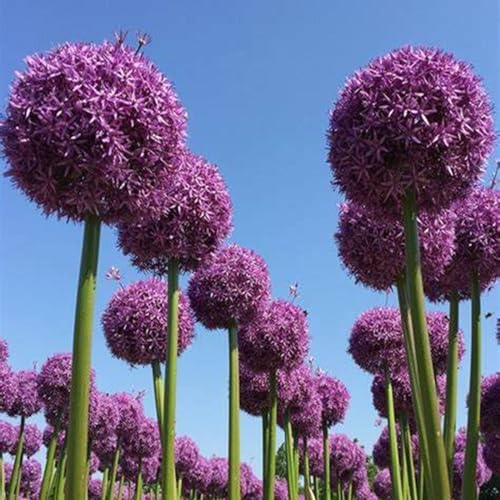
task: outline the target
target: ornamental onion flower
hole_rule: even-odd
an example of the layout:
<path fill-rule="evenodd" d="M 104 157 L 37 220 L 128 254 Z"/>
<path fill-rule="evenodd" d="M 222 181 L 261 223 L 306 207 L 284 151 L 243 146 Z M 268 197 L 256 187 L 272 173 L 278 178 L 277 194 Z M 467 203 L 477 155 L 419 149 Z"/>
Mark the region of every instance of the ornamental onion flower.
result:
<path fill-rule="evenodd" d="M 487 467 L 491 470 L 494 475 L 500 475 L 500 432 L 495 433 L 493 432 L 491 433 L 486 433 L 484 437 L 483 456 L 484 461 Z"/>
<path fill-rule="evenodd" d="M 34 455 L 41 448 L 42 444 L 42 434 L 38 427 L 34 424 L 26 424 L 24 430 L 24 443 L 23 452 L 28 458 Z M 18 431 L 19 434 L 19 428 Z"/>
<path fill-rule="evenodd" d="M 9 355 L 9 351 L 8 344 L 6 340 L 2 338 L 0 338 L 0 364 L 6 363 L 8 360 Z"/>
<path fill-rule="evenodd" d="M 377 496 L 379 498 L 383 500 L 390 500 L 392 494 L 391 490 L 392 488 L 390 472 L 388 468 L 382 468 L 376 475 L 373 481 L 373 490 Z"/>
<path fill-rule="evenodd" d="M 175 454 L 176 460 L 175 464 L 178 477 L 182 478 L 187 475 L 188 477 L 191 470 L 195 468 L 200 458 L 199 450 L 197 444 L 190 438 L 186 436 L 176 437 L 175 446 Z"/>
<path fill-rule="evenodd" d="M 15 447 L 18 435 L 18 430 L 15 426 L 8 422 L 4 421 L 0 421 L 0 454 L 8 453 Z"/>
<path fill-rule="evenodd" d="M 480 411 L 481 419 L 481 430 L 484 432 L 500 432 L 500 372 L 496 372 L 484 378 L 481 384 L 481 407 Z"/>
<path fill-rule="evenodd" d="M 389 437 L 389 432 L 388 427 L 384 427 L 379 437 L 374 445 L 372 454 L 374 462 L 379 468 L 389 468 L 390 464 Z M 419 443 L 417 434 L 413 434 L 411 437 L 412 452 L 414 464 L 419 462 Z M 397 426 L 398 442 L 400 443 L 400 433 L 399 426 Z M 401 445 L 399 444 L 398 449 Z"/>
<path fill-rule="evenodd" d="M 8 413 L 16 400 L 17 400 L 18 386 L 18 380 L 11 368 L 5 363 L 0 363 L 0 413 Z"/>
<path fill-rule="evenodd" d="M 240 360 L 239 370 L 240 392 L 240 408 L 244 411 L 251 415 L 257 416 L 261 416 L 264 412 L 268 410 L 270 401 L 269 392 L 270 391 L 268 374 L 265 372 L 257 372 L 248 367 L 247 363 Z"/>

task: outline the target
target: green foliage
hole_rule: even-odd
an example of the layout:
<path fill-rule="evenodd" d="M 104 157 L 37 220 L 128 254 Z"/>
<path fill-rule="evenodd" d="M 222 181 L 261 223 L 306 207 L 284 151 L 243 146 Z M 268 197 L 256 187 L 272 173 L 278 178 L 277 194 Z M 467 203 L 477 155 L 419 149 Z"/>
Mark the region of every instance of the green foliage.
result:
<path fill-rule="evenodd" d="M 283 443 L 278 449 L 276 455 L 276 475 L 282 478 L 286 479 L 287 473 L 286 453 L 285 448 L 285 444 Z"/>

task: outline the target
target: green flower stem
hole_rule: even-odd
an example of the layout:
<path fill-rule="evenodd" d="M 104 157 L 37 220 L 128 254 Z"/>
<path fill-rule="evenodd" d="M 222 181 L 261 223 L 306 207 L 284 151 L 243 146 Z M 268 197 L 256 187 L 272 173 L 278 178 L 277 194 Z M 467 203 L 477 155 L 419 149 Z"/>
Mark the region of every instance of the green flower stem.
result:
<path fill-rule="evenodd" d="M 322 428 L 323 434 L 323 453 L 324 475 L 323 500 L 331 500 L 330 469 L 330 455 L 329 442 L 328 427 L 326 422 L 323 422 Z"/>
<path fill-rule="evenodd" d="M 428 460 L 432 474 L 428 479 L 431 483 L 433 495 L 437 498 L 444 500 L 450 500 L 450 489 L 444 444 L 441 432 L 437 393 L 431 355 L 429 339 L 426 322 L 423 286 L 420 257 L 417 221 L 418 213 L 415 192 L 410 192 L 405 198 L 403 204 L 403 217 L 405 233 L 405 246 L 408 295 L 412 321 L 415 347 L 415 360 L 420 383 L 420 394 L 422 410 L 425 423 L 423 429 L 419 427 L 419 432 L 426 435 Z"/>
<path fill-rule="evenodd" d="M 137 476 L 136 481 L 135 493 L 134 500 L 142 500 L 143 496 L 143 489 L 142 468 L 142 458 L 139 459 L 139 460 Z"/>
<path fill-rule="evenodd" d="M 88 417 L 92 334 L 94 311 L 96 280 L 100 234 L 100 220 L 94 216 L 87 216 L 85 223 L 76 306 L 73 343 L 72 370 L 69 425 L 67 435 L 68 442 L 67 461 L 67 477 L 66 494 L 68 498 L 84 498 L 87 494 L 87 484 L 86 471 L 88 436 Z"/>
<path fill-rule="evenodd" d="M 164 439 L 163 432 L 164 434 L 163 415 L 163 406 L 164 387 L 160 363 L 157 360 L 152 363 L 152 370 L 155 404 L 158 424 L 159 426 L 160 439 L 163 447 L 164 445 Z"/>
<path fill-rule="evenodd" d="M 238 329 L 236 325 L 229 327 L 229 384 L 230 388 L 229 409 L 229 496 L 229 500 L 240 500 L 240 444 L 239 413 L 240 409 L 239 398 L 239 365 L 238 342 Z M 269 448 L 273 444 L 269 441 Z M 271 480 L 268 476 L 267 481 Z"/>
<path fill-rule="evenodd" d="M 404 417 L 400 417 L 399 421 L 400 431 L 400 470 L 402 490 L 402 498 L 406 500 L 409 494 L 409 483 L 407 463 L 406 442 L 404 438 L 403 429 L 403 421 Z"/>
<path fill-rule="evenodd" d="M 307 439 L 304 435 L 303 440 L 303 450 L 304 470 L 303 474 L 304 480 L 304 488 L 305 498 L 309 500 L 311 498 L 310 491 L 310 471 L 307 442 Z"/>
<path fill-rule="evenodd" d="M 57 446 L 58 432 L 57 426 L 53 431 L 52 435 L 50 439 L 49 444 L 47 451 L 47 455 L 43 475 L 40 492 L 39 500 L 47 500 L 50 490 L 50 485 L 53 473 L 55 456 Z"/>
<path fill-rule="evenodd" d="M 341 487 L 341 485 L 339 480 L 337 480 L 337 500 L 341 500 L 343 497 L 343 491 Z"/>
<path fill-rule="evenodd" d="M 177 481 L 177 484 L 178 500 L 182 500 L 182 477 L 179 477 Z"/>
<path fill-rule="evenodd" d="M 55 493 L 54 500 L 65 500 L 65 494 L 64 490 L 65 486 L 65 479 L 67 464 L 67 443 L 65 440 L 65 445 L 58 464 L 57 473 L 55 481 Z"/>
<path fill-rule="evenodd" d="M 3 454 L 1 452 L 0 455 L 0 499 L 5 499 L 5 474 L 3 458 Z"/>
<path fill-rule="evenodd" d="M 400 472 L 400 468 L 398 452 L 398 443 L 397 438 L 394 405 L 392 384 L 388 370 L 386 368 L 385 373 L 385 383 L 386 399 L 388 422 L 390 449 L 390 468 L 392 492 L 392 498 L 395 500 L 403 500 L 403 495 Z"/>
<path fill-rule="evenodd" d="M 293 443 L 294 469 L 294 478 L 296 482 L 296 495 L 298 499 L 299 487 L 299 474 L 300 476 L 299 469 L 300 458 L 299 449 L 299 442 L 297 434 L 293 432 Z M 292 431 L 293 431 L 293 427 L 292 426 Z"/>
<path fill-rule="evenodd" d="M 417 500 L 418 498 L 417 481 L 416 483 L 415 467 L 413 457 L 411 434 L 410 426 L 409 426 L 406 414 L 402 419 L 402 425 L 401 434 L 405 444 L 406 460 L 409 482 L 409 491 L 410 493 L 409 498 L 413 500 Z"/>
<path fill-rule="evenodd" d="M 125 484 L 124 476 L 121 476 L 120 479 L 118 493 L 117 500 L 121 500 L 123 499 L 123 495 Z"/>
<path fill-rule="evenodd" d="M 18 482 L 20 476 L 22 457 L 23 454 L 24 440 L 25 418 L 26 417 L 22 416 L 20 425 L 15 457 L 14 463 L 11 475 L 8 496 L 8 500 L 14 500 L 16 497 L 16 490 Z"/>
<path fill-rule="evenodd" d="M 455 442 L 457 407 L 458 364 L 458 334 L 459 312 L 459 301 L 458 294 L 455 292 L 451 294 L 449 302 L 449 321 L 448 344 L 447 371 L 446 400 L 443 430 L 445 449 L 448 467 L 448 471 L 450 483 L 450 488 L 453 482 L 453 462 Z"/>
<path fill-rule="evenodd" d="M 266 476 L 266 490 L 264 493 L 264 500 L 273 500 L 274 498 L 275 470 L 276 472 L 276 438 L 277 416 L 277 379 L 275 370 L 271 370 L 269 374 L 270 390 L 269 428 L 269 435 L 268 452 Z"/>
<path fill-rule="evenodd" d="M 179 284 L 179 262 L 175 259 L 170 259 L 168 267 L 168 330 L 165 382 L 164 409 L 163 415 L 164 421 L 164 429 L 163 434 L 165 442 L 163 449 L 162 472 L 162 496 L 163 500 L 171 500 L 176 498 L 175 455 L 175 429 L 176 407 L 176 384 L 177 362 L 178 338 L 178 316 L 180 291 Z"/>
<path fill-rule="evenodd" d="M 349 482 L 348 491 L 347 500 L 352 500 L 353 494 L 353 485 L 352 476 Z"/>
<path fill-rule="evenodd" d="M 268 411 L 264 410 L 262 414 L 262 464 L 263 462 L 262 468 L 263 472 L 263 491 L 266 491 L 266 483 L 267 479 L 266 475 L 267 469 L 268 447 Z"/>
<path fill-rule="evenodd" d="M 297 482 L 295 478 L 295 462 L 294 455 L 293 434 L 289 416 L 289 411 L 288 408 L 285 412 L 285 444 L 287 464 L 287 478 L 288 496 L 289 500 L 296 500 Z"/>
<path fill-rule="evenodd" d="M 320 498 L 320 490 L 319 481 L 318 477 L 314 476 L 314 480 L 313 478 L 314 484 L 314 492 L 316 500 L 319 500 Z"/>
<path fill-rule="evenodd" d="M 107 499 L 109 500 L 113 500 L 114 490 L 116 479 L 119 461 L 120 455 L 120 446 L 121 444 L 119 439 L 116 447 L 113 458 L 113 462 L 110 475 L 108 492 Z"/>
<path fill-rule="evenodd" d="M 476 482 L 477 452 L 479 436 L 480 407 L 481 391 L 481 315 L 480 292 L 479 278 L 477 272 L 473 272 L 471 279 L 471 351 L 470 378 L 468 408 L 467 435 L 466 444 L 464 470 L 462 489 L 462 499 L 475 500 L 477 496 Z"/>
<path fill-rule="evenodd" d="M 109 468 L 106 467 L 103 473 L 102 479 L 101 490 L 101 494 L 100 498 L 101 500 L 105 500 L 107 491 L 109 476 Z"/>

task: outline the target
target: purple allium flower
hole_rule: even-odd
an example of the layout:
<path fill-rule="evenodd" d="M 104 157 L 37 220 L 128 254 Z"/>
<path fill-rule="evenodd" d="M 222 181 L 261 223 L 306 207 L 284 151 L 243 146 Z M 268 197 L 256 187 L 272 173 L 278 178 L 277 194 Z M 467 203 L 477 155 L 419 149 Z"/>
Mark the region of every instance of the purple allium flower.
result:
<path fill-rule="evenodd" d="M 458 431 L 455 437 L 455 453 L 462 452 L 464 452 L 466 448 L 467 436 L 467 432 L 465 427 L 461 427 Z"/>
<path fill-rule="evenodd" d="M 210 471 L 210 480 L 207 489 L 208 494 L 218 497 L 227 498 L 229 468 L 228 459 L 214 456 L 208 460 Z"/>
<path fill-rule="evenodd" d="M 227 329 L 235 324 L 243 325 L 253 320 L 256 316 L 259 310 L 269 298 L 270 288 L 270 281 L 266 264 L 263 259 L 251 250 L 232 244 L 217 251 L 208 262 L 194 273 L 189 282 L 188 294 L 197 319 L 208 329 Z"/>
<path fill-rule="evenodd" d="M 88 489 L 88 500 L 100 500 L 101 498 L 102 486 L 102 481 L 99 479 L 91 479 L 89 480 Z"/>
<path fill-rule="evenodd" d="M 344 434 L 333 434 L 329 437 L 332 483 L 337 484 L 339 480 L 343 488 L 347 485 L 356 471 L 365 466 L 365 455 L 362 449 L 357 444 Z"/>
<path fill-rule="evenodd" d="M 352 356 L 355 362 L 363 369 L 374 374 L 384 372 L 384 368 L 397 369 L 405 364 L 405 354 L 400 313 L 396 308 L 372 308 L 359 316 L 352 327 L 348 351 Z"/>
<path fill-rule="evenodd" d="M 370 487 L 368 483 L 364 483 L 357 488 L 356 493 L 357 500 L 378 500 L 378 496 L 373 492 L 370 489 Z"/>
<path fill-rule="evenodd" d="M 481 419 L 481 430 L 484 432 L 500 432 L 500 372 L 496 372 L 484 378 L 481 384 L 481 407 L 480 411 Z"/>
<path fill-rule="evenodd" d="M 90 455 L 88 467 L 89 475 L 91 475 L 98 471 L 100 468 L 100 461 L 96 453 L 92 451 L 91 450 Z"/>
<path fill-rule="evenodd" d="M 198 446 L 192 439 L 186 436 L 182 436 L 180 437 L 176 437 L 175 442 L 175 451 L 176 471 L 179 477 L 184 477 L 185 475 L 189 475 L 189 471 L 195 468 L 200 457 Z"/>
<path fill-rule="evenodd" d="M 275 500 L 289 500 L 288 497 L 288 489 L 286 480 L 277 477 L 275 480 L 274 490 L 274 494 Z"/>
<path fill-rule="evenodd" d="M 153 206 L 150 217 L 146 215 L 138 220 L 124 223 L 118 226 L 119 244 L 125 255 L 131 255 L 133 264 L 143 271 L 150 271 L 158 275 L 167 275 L 169 259 L 177 259 L 182 269 L 188 271 L 195 270 L 205 258 L 214 252 L 229 234 L 232 228 L 232 204 L 227 188 L 216 166 L 210 164 L 204 159 L 186 151 L 177 158 L 179 164 L 174 177 L 167 175 L 161 186 L 149 195 L 149 204 Z"/>
<path fill-rule="evenodd" d="M 250 368 L 247 363 L 240 358 L 239 371 L 240 395 L 240 408 L 251 415 L 260 416 L 263 412 L 269 408 L 269 391 L 270 391 L 268 374 L 265 372 L 257 372 Z"/>
<path fill-rule="evenodd" d="M 99 45 L 87 43 L 66 43 L 44 54 L 26 57 L 27 70 L 17 75 L 8 103 L 6 117 L 0 128 L 4 154 L 10 163 L 6 175 L 47 213 L 81 221 L 92 213 L 109 224 L 133 216 L 142 208 L 148 192 L 158 184 L 159 173 L 170 167 L 173 158 L 184 145 L 186 130 L 186 115 L 170 82 L 146 57 L 125 46 L 105 42 Z"/>
<path fill-rule="evenodd" d="M 456 60 L 452 55 L 433 48 L 407 46 L 375 59 L 365 68 L 357 72 L 348 80 L 331 115 L 328 137 L 329 147 L 329 159 L 337 185 L 349 198 L 389 214 L 399 214 L 403 196 L 409 190 L 416 190 L 420 209 L 444 209 L 457 199 L 462 198 L 483 172 L 485 159 L 491 151 L 495 135 L 490 103 L 479 79 L 468 64 Z"/>
<path fill-rule="evenodd" d="M 491 470 L 494 475 L 500 475 L 500 432 L 496 433 L 486 433 L 484 437 L 483 455 L 484 461 L 487 467 Z"/>
<path fill-rule="evenodd" d="M 0 455 L 6 453 L 10 453 L 11 451 L 16 445 L 18 437 L 18 429 L 13 425 L 8 422 L 4 421 L 0 421 Z"/>
<path fill-rule="evenodd" d="M 211 469 L 209 463 L 207 459 L 200 455 L 195 467 L 192 468 L 186 472 L 183 478 L 183 486 L 189 489 L 193 489 L 203 494 L 207 494 L 208 490 L 208 486 L 211 478 Z"/>
<path fill-rule="evenodd" d="M 373 481 L 373 490 L 377 496 L 379 498 L 383 500 L 390 500 L 392 497 L 392 485 L 390 471 L 388 468 L 382 468 L 376 475 Z"/>
<path fill-rule="evenodd" d="M 42 433 L 39 429 L 35 424 L 26 424 L 24 430 L 24 440 L 23 451 L 26 456 L 30 457 L 36 453 L 40 449 L 42 445 Z M 13 454 L 15 454 L 15 449 L 13 449 Z"/>
<path fill-rule="evenodd" d="M 121 440 L 125 441 L 126 439 L 131 437 L 138 427 L 138 423 L 144 416 L 144 412 L 142 402 L 138 396 L 123 392 L 124 393 L 116 393 L 111 396 L 118 408 L 118 412 L 120 416 L 120 419 L 116 428 L 116 434 Z"/>
<path fill-rule="evenodd" d="M 255 475 L 252 469 L 249 465 L 245 463 L 240 463 L 240 495 L 242 500 L 260 500 L 262 497 L 262 485 L 258 478 Z"/>
<path fill-rule="evenodd" d="M 91 444 L 92 446 L 92 450 L 96 455 L 98 457 L 101 469 L 107 468 L 111 468 L 113 461 L 115 452 L 119 444 L 117 435 L 114 433 L 98 440 L 93 440 Z"/>
<path fill-rule="evenodd" d="M 297 368 L 289 371 L 285 370 L 280 370 L 277 374 L 278 410 L 278 418 L 284 415 L 286 408 L 291 410 L 295 407 L 300 407 L 304 398 L 303 393 L 308 394 L 309 386 L 314 385 L 313 375 L 310 368 L 306 364 L 302 364 Z"/>
<path fill-rule="evenodd" d="M 104 393 L 97 393 L 98 402 L 92 436 L 89 437 L 93 440 L 101 440 L 114 433 L 117 426 L 120 420 L 119 409 L 112 396 Z"/>
<path fill-rule="evenodd" d="M 167 289 L 167 284 L 158 278 L 151 278 L 133 283 L 122 289 L 117 290 L 111 299 L 102 317 L 102 324 L 107 344 L 113 355 L 132 364 L 150 364 L 156 361 L 162 361 L 166 358 L 167 330 L 167 312 L 168 308 Z M 180 354 L 191 344 L 194 334 L 194 321 L 191 309 L 187 297 L 181 293 L 179 305 L 178 353 Z"/>
<path fill-rule="evenodd" d="M 326 372 L 319 371 L 316 375 L 316 380 L 317 390 L 320 396 L 322 404 L 322 421 L 329 427 L 343 421 L 349 405 L 350 395 L 345 385 L 339 380 L 334 377 L 329 376 Z"/>
<path fill-rule="evenodd" d="M 344 265 L 356 281 L 374 289 L 384 291 L 390 289 L 405 270 L 405 242 L 403 224 L 397 220 L 384 220 L 362 205 L 349 201 L 340 206 L 339 226 L 335 236 L 339 255 Z M 445 268 L 451 261 L 455 248 L 455 211 L 445 210 L 437 214 L 421 214 L 418 220 L 423 277 L 426 282 L 429 276 L 434 278 L 443 274 Z"/>
<path fill-rule="evenodd" d="M 20 416 L 29 417 L 39 412 L 42 406 L 42 402 L 38 395 L 37 388 L 37 374 L 35 370 L 22 370 L 15 373 L 16 382 L 19 389 L 16 393 L 16 399 L 8 411 L 9 416 Z"/>
<path fill-rule="evenodd" d="M 6 363 L 8 359 L 9 355 L 9 353 L 8 344 L 6 340 L 2 338 L 0 338 L 0 364 Z"/>
<path fill-rule="evenodd" d="M 147 458 L 159 452 L 160 446 L 160 440 L 158 424 L 155 420 L 145 416 L 141 418 L 136 420 L 136 424 L 133 430 L 124 440 L 123 444 L 128 454 L 129 454 L 135 458 Z"/>
<path fill-rule="evenodd" d="M 388 427 L 386 426 L 382 431 L 378 439 L 374 445 L 372 454 L 374 462 L 379 468 L 390 468 L 390 448 Z M 417 434 L 413 434 L 411 437 L 412 452 L 414 463 L 419 463 L 419 443 Z M 398 449 L 400 449 L 400 434 L 399 425 L 396 423 L 396 429 L 398 437 Z"/>
<path fill-rule="evenodd" d="M 49 424 L 45 426 L 42 435 L 42 442 L 44 446 L 48 448 L 50 444 L 50 441 L 52 437 L 54 432 L 54 428 Z M 64 445 L 65 437 L 65 431 L 60 431 L 57 435 L 56 453 L 59 455 L 63 449 Z"/>
<path fill-rule="evenodd" d="M 250 366 L 257 371 L 267 371 L 287 368 L 287 370 L 295 368 L 303 363 L 309 347 L 309 335 L 306 315 L 303 309 L 289 302 L 281 300 L 275 300 L 265 305 L 254 320 L 241 328 L 239 332 L 239 344 L 242 355 Z"/>
<path fill-rule="evenodd" d="M 21 470 L 20 493 L 28 498 L 37 498 L 41 480 L 42 470 L 41 464 L 35 459 L 24 460 Z"/>
<path fill-rule="evenodd" d="M 309 460 L 310 474 L 321 479 L 324 474 L 323 440 L 319 437 L 307 438 L 307 451 Z M 299 440 L 300 466 L 300 470 L 303 471 L 304 465 L 304 440 Z"/>
<path fill-rule="evenodd" d="M 462 483 L 464 470 L 465 458 L 465 451 L 457 451 L 454 456 L 452 465 L 453 469 L 453 473 L 452 496 L 453 500 L 460 500 L 461 498 Z M 480 442 L 478 445 L 478 449 L 476 465 L 476 486 L 478 491 L 481 486 L 490 479 L 491 473 L 484 461 L 483 456 L 483 446 Z"/>

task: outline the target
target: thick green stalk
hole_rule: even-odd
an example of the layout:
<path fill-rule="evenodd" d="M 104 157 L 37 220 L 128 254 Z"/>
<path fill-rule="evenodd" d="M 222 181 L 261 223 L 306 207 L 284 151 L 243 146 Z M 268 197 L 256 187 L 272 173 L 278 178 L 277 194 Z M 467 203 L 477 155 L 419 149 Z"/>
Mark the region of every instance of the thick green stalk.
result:
<path fill-rule="evenodd" d="M 323 457 L 324 473 L 323 500 L 331 500 L 330 470 L 330 453 L 329 442 L 328 427 L 326 421 L 324 421 L 322 426 L 323 438 Z"/>
<path fill-rule="evenodd" d="M 143 489 L 142 468 L 142 459 L 139 459 L 138 471 L 137 473 L 136 484 L 134 500 L 141 500 L 143 496 Z"/>
<path fill-rule="evenodd" d="M 400 473 L 402 489 L 402 497 L 404 500 L 408 499 L 409 491 L 409 482 L 407 465 L 406 444 L 403 431 L 404 427 L 403 422 L 404 418 L 403 416 L 399 418 L 400 432 L 400 437 L 399 441 L 400 445 Z"/>
<path fill-rule="evenodd" d="M 413 500 L 417 500 L 418 498 L 417 481 L 416 483 L 415 467 L 413 457 L 412 444 L 411 437 L 411 433 L 407 418 L 405 415 L 402 420 L 402 425 L 401 434 L 405 444 L 406 460 L 408 474 L 409 480 L 409 484 L 410 498 Z"/>
<path fill-rule="evenodd" d="M 178 500 L 182 500 L 182 484 L 183 482 L 182 477 L 179 477 L 177 480 L 177 491 L 178 495 L 177 498 Z"/>
<path fill-rule="evenodd" d="M 287 463 L 287 478 L 288 496 L 289 500 L 296 500 L 297 481 L 295 477 L 295 462 L 294 455 L 293 434 L 289 414 L 288 408 L 285 412 L 285 444 Z"/>
<path fill-rule="evenodd" d="M 5 499 L 5 474 L 3 458 L 3 454 L 1 452 L 0 455 L 0 499 Z"/>
<path fill-rule="evenodd" d="M 84 234 L 76 306 L 73 343 L 72 370 L 69 426 L 67 434 L 68 443 L 66 492 L 67 498 L 84 498 L 87 493 L 86 469 L 88 437 L 88 414 L 91 359 L 92 330 L 93 326 L 96 280 L 100 234 L 100 220 L 94 216 L 88 216 L 85 221 Z"/>
<path fill-rule="evenodd" d="M 23 454 L 24 440 L 25 418 L 26 417 L 22 416 L 20 425 L 17 445 L 16 450 L 15 458 L 10 480 L 8 496 L 8 500 L 14 500 L 16 497 L 16 490 L 20 476 L 22 456 Z"/>
<path fill-rule="evenodd" d="M 296 494 L 298 498 L 299 487 L 299 483 L 298 485 L 300 473 L 299 472 L 300 457 L 299 446 L 299 440 L 297 435 L 294 431 L 293 434 L 293 444 L 294 458 L 295 472 L 294 470 L 296 485 Z M 293 427 L 292 430 L 293 432 Z"/>
<path fill-rule="evenodd" d="M 67 455 L 66 442 L 59 461 L 55 483 L 55 493 L 54 500 L 64 500 L 65 498 L 64 490 L 65 484 L 65 479 L 67 464 Z"/>
<path fill-rule="evenodd" d="M 479 278 L 477 272 L 473 272 L 471 280 L 471 350 L 470 379 L 468 405 L 467 438 L 466 443 L 464 471 L 462 489 L 462 500 L 475 500 L 477 497 L 476 478 L 477 460 L 477 452 L 479 436 L 480 407 L 481 391 L 481 315 L 480 292 Z"/>
<path fill-rule="evenodd" d="M 347 500 L 352 500 L 353 492 L 353 485 L 352 476 L 349 482 L 348 491 Z"/>
<path fill-rule="evenodd" d="M 453 462 L 455 442 L 457 407 L 458 364 L 458 334 L 459 312 L 459 301 L 458 294 L 455 292 L 451 294 L 449 302 L 449 322 L 448 341 L 447 374 L 446 397 L 443 431 L 444 440 L 450 485 L 451 486 L 453 482 Z"/>
<path fill-rule="evenodd" d="M 315 476 L 313 477 L 314 487 L 314 493 L 316 500 L 319 500 L 320 498 L 320 493 L 319 478 Z"/>
<path fill-rule="evenodd" d="M 428 449 L 427 452 L 432 474 L 428 479 L 432 486 L 432 490 L 435 497 L 443 500 L 450 500 L 450 490 L 444 443 L 441 433 L 437 394 L 426 321 L 423 286 L 420 257 L 417 220 L 418 213 L 415 192 L 410 192 L 405 198 L 403 204 L 403 217 L 405 233 L 405 246 L 408 295 L 412 321 L 415 347 L 415 357 L 417 372 L 419 376 L 421 404 L 425 425 L 418 431 L 426 435 Z"/>
<path fill-rule="evenodd" d="M 311 498 L 310 491 L 310 470 L 308 452 L 307 439 L 304 435 L 303 440 L 303 451 L 304 471 L 303 475 L 304 479 L 304 490 L 305 498 L 308 500 Z"/>
<path fill-rule="evenodd" d="M 175 259 L 170 259 L 168 267 L 168 331 L 166 365 L 165 382 L 164 409 L 163 415 L 164 421 L 164 433 L 165 445 L 163 449 L 162 472 L 162 496 L 163 500 L 171 500 L 176 498 L 175 455 L 175 429 L 176 407 L 176 385 L 177 363 L 178 337 L 178 316 L 180 289 L 179 286 L 179 262 Z"/>
<path fill-rule="evenodd" d="M 164 389 L 161 368 L 159 361 L 155 360 L 152 364 L 152 370 L 155 404 L 158 424 L 159 426 L 160 437 L 162 444 L 162 448 L 164 445 L 164 439 L 163 435 L 164 431 L 163 418 L 163 403 Z"/>
<path fill-rule="evenodd" d="M 46 500 L 50 492 L 50 485 L 52 478 L 53 473 L 55 456 L 57 445 L 58 433 L 58 429 L 54 428 L 52 435 L 50 439 L 49 444 L 47 451 L 46 461 L 39 496 L 40 500 Z"/>
<path fill-rule="evenodd" d="M 337 482 L 337 500 L 341 500 L 343 496 L 343 492 L 340 481 L 338 479 Z"/>
<path fill-rule="evenodd" d="M 110 475 L 108 492 L 107 499 L 109 500 L 113 500 L 114 489 L 115 485 L 120 455 L 120 446 L 121 444 L 119 439 L 117 442 L 116 448 L 114 453 L 113 462 Z"/>
<path fill-rule="evenodd" d="M 101 490 L 101 494 L 100 498 L 101 500 L 105 500 L 106 498 L 108 484 L 109 476 L 109 468 L 106 467 L 103 473 L 102 479 Z"/>
<path fill-rule="evenodd" d="M 395 416 L 393 394 L 392 384 L 388 370 L 386 368 L 385 373 L 385 382 L 386 400 L 388 421 L 388 425 L 390 446 L 390 468 L 392 492 L 392 498 L 395 500 L 402 500 L 403 498 L 398 451 L 398 444 L 397 437 Z"/>
<path fill-rule="evenodd" d="M 239 365 L 238 342 L 238 330 L 236 325 L 232 325 L 229 329 L 229 384 L 230 388 L 229 409 L 229 500 L 239 500 L 240 496 L 240 450 L 239 417 L 240 406 L 239 399 Z M 268 476 L 267 481 L 271 481 Z M 269 442 L 269 447 L 271 446 L 271 442 Z"/>
<path fill-rule="evenodd" d="M 264 500 L 273 500 L 274 498 L 275 470 L 276 472 L 276 438 L 277 416 L 277 388 L 276 371 L 272 369 L 269 374 L 270 388 L 270 398 L 269 421 L 269 435 L 268 452 L 266 478 L 266 490 L 264 493 Z"/>
<path fill-rule="evenodd" d="M 121 476 L 120 478 L 119 487 L 118 491 L 117 500 L 122 500 L 125 484 L 124 476 Z"/>
<path fill-rule="evenodd" d="M 263 491 L 266 491 L 266 486 L 267 476 L 266 474 L 267 470 L 268 448 L 268 432 L 269 428 L 268 421 L 268 411 L 264 410 L 262 414 L 262 454 L 263 486 Z"/>

